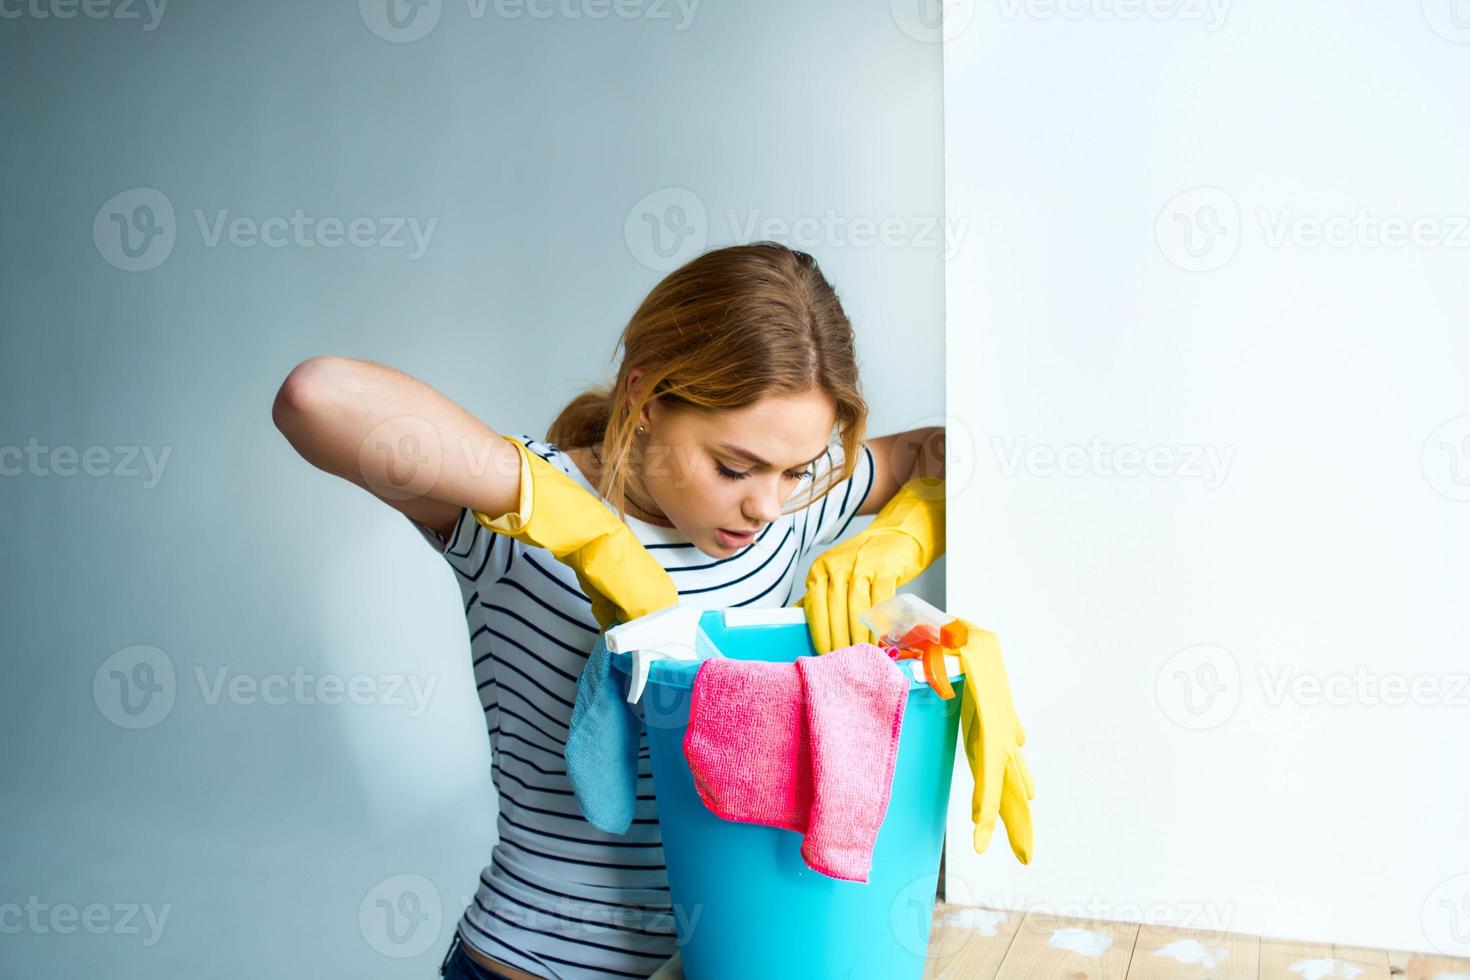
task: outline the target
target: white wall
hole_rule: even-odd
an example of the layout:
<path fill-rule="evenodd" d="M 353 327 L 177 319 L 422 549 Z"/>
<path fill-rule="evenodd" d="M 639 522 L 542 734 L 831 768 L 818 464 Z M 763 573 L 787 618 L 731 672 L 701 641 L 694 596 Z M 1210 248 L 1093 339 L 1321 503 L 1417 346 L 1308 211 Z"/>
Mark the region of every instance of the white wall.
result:
<path fill-rule="evenodd" d="M 948 270 L 948 352 L 952 450 L 975 468 L 950 517 L 949 600 L 1000 634 L 1037 784 L 1035 861 L 1021 867 L 998 836 L 983 856 L 969 849 L 968 774 L 957 775 L 950 827 L 949 895 L 993 905 L 1205 926 L 1266 935 L 1470 954 L 1470 601 L 1470 192 L 1470 8 L 1461 0 L 1413 2 L 1176 3 L 1117 0 L 1073 0 L 1064 13 L 1038 0 L 951 5 L 945 88 L 948 220 L 970 227 Z M 1158 447 L 1154 472 L 1122 476 L 1105 456 L 1125 447 Z M 1095 439 L 1103 452 L 1061 472 L 1046 467 L 1051 453 L 1068 462 Z M 1329 227 L 1334 245 L 1312 238 L 1313 223 Z"/>

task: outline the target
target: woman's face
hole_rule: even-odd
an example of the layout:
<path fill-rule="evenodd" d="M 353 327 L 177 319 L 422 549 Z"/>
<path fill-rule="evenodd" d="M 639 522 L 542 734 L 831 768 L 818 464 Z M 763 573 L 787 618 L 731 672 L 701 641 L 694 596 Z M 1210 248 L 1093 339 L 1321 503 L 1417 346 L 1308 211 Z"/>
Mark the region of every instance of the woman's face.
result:
<path fill-rule="evenodd" d="M 780 515 L 785 501 L 809 486 L 813 461 L 826 453 L 836 420 L 835 404 L 825 393 L 813 391 L 795 395 L 769 395 L 747 408 L 714 413 L 667 407 L 656 401 L 645 407 L 641 422 L 648 430 L 642 435 L 644 492 L 701 551 L 714 557 L 728 557 L 749 545 L 757 534 Z"/>

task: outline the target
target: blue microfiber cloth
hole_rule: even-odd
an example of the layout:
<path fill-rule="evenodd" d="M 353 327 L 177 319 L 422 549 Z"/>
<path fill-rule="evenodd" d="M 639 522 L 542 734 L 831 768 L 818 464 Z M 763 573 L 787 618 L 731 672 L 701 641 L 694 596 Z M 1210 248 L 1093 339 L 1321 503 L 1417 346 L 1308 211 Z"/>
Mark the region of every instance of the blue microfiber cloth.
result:
<path fill-rule="evenodd" d="M 638 775 L 638 754 L 642 721 L 626 700 L 626 678 L 614 669 L 604 634 L 597 638 L 579 680 L 564 756 L 576 800 L 586 819 L 598 829 L 615 834 L 626 834 L 634 816 Z"/>

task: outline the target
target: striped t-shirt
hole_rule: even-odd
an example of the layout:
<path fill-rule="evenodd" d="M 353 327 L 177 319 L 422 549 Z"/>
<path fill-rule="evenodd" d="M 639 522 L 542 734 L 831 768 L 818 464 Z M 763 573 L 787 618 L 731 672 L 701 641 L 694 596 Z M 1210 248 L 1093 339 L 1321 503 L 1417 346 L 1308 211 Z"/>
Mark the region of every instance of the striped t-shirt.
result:
<path fill-rule="evenodd" d="M 499 798 L 498 839 L 459 927 L 465 939 L 489 957 L 544 977 L 589 980 L 617 977 L 646 978 L 675 952 L 675 926 L 657 819 L 646 732 L 640 740 L 636 816 L 623 837 L 597 830 L 583 818 L 574 797 L 563 755 L 579 676 L 600 630 L 573 572 L 547 551 L 483 529 L 466 508 L 449 540 L 415 521 L 415 525 L 451 564 L 461 589 L 477 686 L 492 749 L 492 780 Z M 702 608 L 786 606 L 803 592 L 796 575 L 803 558 L 839 539 L 874 487 L 873 452 L 866 446 L 851 478 L 837 484 L 815 504 L 773 521 L 750 545 L 730 557 L 715 560 L 697 549 L 682 532 L 626 516 L 627 526 L 672 577 L 681 602 Z M 570 456 L 554 445 L 522 434 L 515 438 L 601 499 Z M 839 444 L 815 464 L 812 478 L 819 481 L 843 460 Z M 804 480 L 793 494 L 804 495 L 813 484 Z"/>

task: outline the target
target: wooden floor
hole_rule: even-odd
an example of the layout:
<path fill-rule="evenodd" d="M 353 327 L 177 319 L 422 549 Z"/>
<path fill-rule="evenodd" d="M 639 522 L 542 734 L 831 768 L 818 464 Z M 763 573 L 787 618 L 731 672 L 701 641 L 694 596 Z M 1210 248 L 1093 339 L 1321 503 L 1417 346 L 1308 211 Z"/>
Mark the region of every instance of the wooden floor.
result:
<path fill-rule="evenodd" d="M 1115 922 L 1091 921 L 939 903 L 935 909 L 924 980 L 1318 980 L 1470 980 L 1470 960 L 1402 952 L 1261 938 L 1237 933 L 1208 932 Z M 677 955 L 654 974 L 652 980 L 686 980 Z"/>
<path fill-rule="evenodd" d="M 925 980 L 1169 980 L 1328 980 L 1335 977 L 1367 980 L 1470 980 L 1470 960 L 1395 951 L 1302 943 L 1221 932 L 1204 932 L 1125 923 L 1061 919 L 1035 913 L 1008 912 L 940 903 L 935 910 Z"/>

